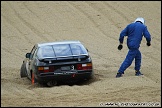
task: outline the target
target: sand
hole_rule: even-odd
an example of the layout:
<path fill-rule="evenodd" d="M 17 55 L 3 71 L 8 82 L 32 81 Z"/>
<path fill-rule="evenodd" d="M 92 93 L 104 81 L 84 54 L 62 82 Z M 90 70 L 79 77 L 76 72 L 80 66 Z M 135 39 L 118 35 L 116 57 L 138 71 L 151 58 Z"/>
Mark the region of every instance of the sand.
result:
<path fill-rule="evenodd" d="M 89 106 L 93 107 L 108 106 L 157 106 L 161 106 L 161 1 L 105 1 L 30 1 L 2 1 L 1 4 L 1 107 L 32 107 L 36 106 L 45 107 L 47 106 L 52 107 L 57 107 L 61 106 L 66 107 L 85 107 Z M 88 50 L 92 58 L 95 75 L 93 80 L 79 85 L 72 85 L 72 86 L 64 84 L 59 86 L 51 87 L 45 87 L 38 84 L 32 85 L 30 81 L 26 78 L 20 78 L 20 68 L 26 53 L 31 51 L 32 48 L 35 43 L 46 42 L 60 41 L 62 40 L 78 40 L 84 44 Z M 142 54 L 142 60 L 141 71 L 144 75 L 138 77 L 134 75 L 134 61 L 121 78 L 115 78 L 116 74 L 128 51 L 126 44 L 126 38 L 124 39 L 123 48 L 120 52 L 117 48 L 119 42 L 118 40 L 120 32 L 126 27 L 126 25 L 134 21 L 137 17 L 141 17 L 145 18 L 147 27 L 152 37 L 151 47 L 146 46 L 146 42 L 145 38 L 142 39 L 140 50 Z"/>

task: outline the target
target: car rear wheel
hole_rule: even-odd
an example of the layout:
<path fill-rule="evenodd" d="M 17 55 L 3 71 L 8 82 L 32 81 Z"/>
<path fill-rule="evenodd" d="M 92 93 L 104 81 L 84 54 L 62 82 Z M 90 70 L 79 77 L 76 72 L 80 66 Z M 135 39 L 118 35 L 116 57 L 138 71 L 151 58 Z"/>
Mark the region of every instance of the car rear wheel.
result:
<path fill-rule="evenodd" d="M 50 81 L 45 84 L 49 87 L 52 87 L 57 85 L 57 81 Z"/>
<path fill-rule="evenodd" d="M 20 74 L 21 78 L 26 77 L 27 77 L 27 73 L 24 62 L 21 66 Z"/>

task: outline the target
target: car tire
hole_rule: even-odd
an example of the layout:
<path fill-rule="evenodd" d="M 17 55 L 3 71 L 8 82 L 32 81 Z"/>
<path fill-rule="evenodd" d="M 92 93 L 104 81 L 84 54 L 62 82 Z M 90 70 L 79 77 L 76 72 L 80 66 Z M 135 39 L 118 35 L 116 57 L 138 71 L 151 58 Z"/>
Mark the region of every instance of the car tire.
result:
<path fill-rule="evenodd" d="M 21 66 L 20 74 L 21 78 L 26 77 L 27 77 L 27 73 L 24 62 Z"/>
<path fill-rule="evenodd" d="M 57 85 L 57 81 L 50 81 L 45 84 L 49 87 L 52 87 Z"/>

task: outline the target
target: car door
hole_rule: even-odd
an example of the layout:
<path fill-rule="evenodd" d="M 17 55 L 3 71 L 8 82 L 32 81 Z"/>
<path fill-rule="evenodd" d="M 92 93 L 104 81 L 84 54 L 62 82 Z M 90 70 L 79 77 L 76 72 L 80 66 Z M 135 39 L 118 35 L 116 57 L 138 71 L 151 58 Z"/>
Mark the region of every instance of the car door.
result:
<path fill-rule="evenodd" d="M 31 72 L 33 64 L 34 59 L 36 54 L 35 53 L 37 48 L 38 47 L 34 46 L 31 51 L 29 59 L 27 63 L 27 72 L 30 79 L 31 79 Z"/>

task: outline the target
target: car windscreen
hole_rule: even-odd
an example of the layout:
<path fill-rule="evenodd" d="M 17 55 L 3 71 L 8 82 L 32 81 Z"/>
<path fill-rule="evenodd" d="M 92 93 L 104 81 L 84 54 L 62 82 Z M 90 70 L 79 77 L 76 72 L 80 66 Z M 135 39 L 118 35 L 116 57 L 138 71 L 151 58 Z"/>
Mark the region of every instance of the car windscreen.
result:
<path fill-rule="evenodd" d="M 43 58 L 49 57 L 50 58 L 65 56 L 69 56 L 78 55 L 87 54 L 87 51 L 83 45 L 79 43 L 75 44 L 77 43 L 73 44 L 75 43 L 71 44 L 57 44 L 53 45 L 43 46 L 38 49 L 38 57 Z"/>

